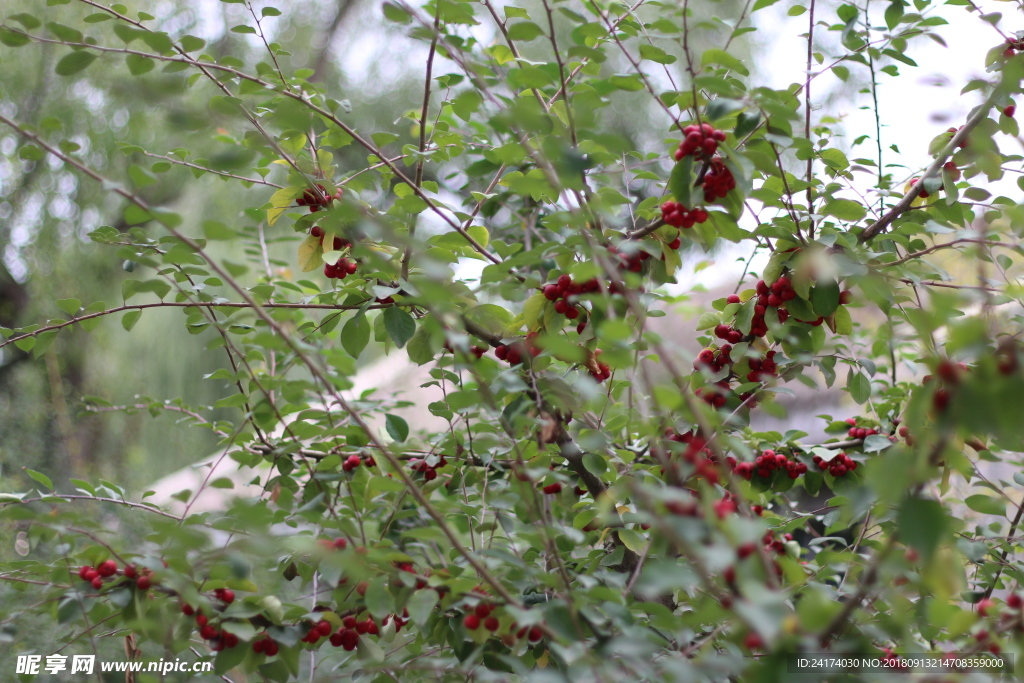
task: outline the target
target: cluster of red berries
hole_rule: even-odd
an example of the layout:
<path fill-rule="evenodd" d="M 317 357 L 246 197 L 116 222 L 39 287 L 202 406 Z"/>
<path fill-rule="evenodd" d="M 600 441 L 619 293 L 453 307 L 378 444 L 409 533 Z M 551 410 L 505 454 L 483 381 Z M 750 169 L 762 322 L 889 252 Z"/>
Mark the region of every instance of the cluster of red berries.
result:
<path fill-rule="evenodd" d="M 702 157 L 710 158 L 717 152 L 719 143 L 726 139 L 725 131 L 717 130 L 708 123 L 687 125 L 683 130 L 684 138 L 673 155 L 678 162 L 687 156 Z"/>
<path fill-rule="evenodd" d="M 717 485 L 720 480 L 717 457 L 707 446 L 707 441 L 701 436 L 693 431 L 680 434 L 669 428 L 666 432 L 666 438 L 670 441 L 686 444 L 687 448 L 682 452 L 682 459 L 694 467 L 693 476 L 707 480 L 712 485 Z"/>
<path fill-rule="evenodd" d="M 216 651 L 233 648 L 238 645 L 238 638 L 232 633 L 220 630 L 209 623 L 209 618 L 203 614 L 201 610 L 197 611 L 187 604 L 182 604 L 181 612 L 187 616 L 195 615 L 195 622 L 198 628 L 200 637 L 209 642 L 211 650 Z"/>
<path fill-rule="evenodd" d="M 730 355 L 732 350 L 731 344 L 724 344 L 718 349 L 707 348 L 701 351 L 694 363 L 694 369 L 699 370 L 705 367 L 717 373 L 727 366 L 732 366 L 734 362 Z M 755 358 L 747 360 L 750 370 L 745 379 L 750 382 L 761 382 L 778 375 L 778 367 L 774 360 L 777 351 L 768 351 L 763 359 Z M 699 388 L 695 393 L 713 407 L 724 407 L 731 392 L 730 376 L 710 386 Z M 726 325 L 719 325 L 716 329 L 716 335 L 738 342 L 742 339 L 742 333 Z M 746 392 L 740 396 L 741 401 L 747 402 L 753 398 L 752 392 Z"/>
<path fill-rule="evenodd" d="M 226 605 L 233 603 L 235 599 L 235 594 L 231 589 L 225 588 L 219 588 L 214 590 L 214 596 Z"/>
<path fill-rule="evenodd" d="M 715 372 L 722 370 L 727 365 L 732 365 L 732 360 L 730 356 L 732 348 L 731 344 L 723 344 L 720 348 L 716 349 L 712 348 L 704 348 L 698 355 L 694 362 L 694 369 L 699 370 L 706 367 Z"/>
<path fill-rule="evenodd" d="M 619 269 L 634 273 L 638 273 L 642 272 L 643 262 L 651 256 L 646 251 L 640 250 L 630 253 L 624 252 L 611 245 L 606 248 L 617 262 Z M 610 292 L 614 293 L 614 288 L 610 288 Z"/>
<path fill-rule="evenodd" d="M 109 579 L 116 576 L 119 572 L 119 568 L 117 562 L 113 560 L 106 560 L 94 567 L 88 566 L 81 566 L 78 572 L 79 578 L 91 584 L 94 589 L 99 590 L 104 584 L 104 579 Z M 127 564 L 122 573 L 125 579 L 134 580 L 137 590 L 148 590 L 153 584 L 152 573 L 147 569 L 140 570 L 131 564 Z"/>
<path fill-rule="evenodd" d="M 426 459 L 412 459 L 410 462 L 411 469 L 415 472 L 422 472 L 424 480 L 429 481 L 436 479 L 437 475 L 436 469 L 446 466 L 447 462 L 444 456 L 441 456 L 437 464 L 433 466 L 429 465 Z"/>
<path fill-rule="evenodd" d="M 826 470 L 834 477 L 841 477 L 857 469 L 858 463 L 849 457 L 844 453 L 839 453 L 830 460 L 826 461 L 821 456 L 813 455 L 814 464 L 821 470 Z"/>
<path fill-rule="evenodd" d="M 323 271 L 325 276 L 330 279 L 343 279 L 357 271 L 359 264 L 355 261 L 342 257 L 334 264 L 325 264 Z M 353 246 L 351 241 L 335 236 L 332 242 L 332 251 L 339 251 L 345 249 L 349 249 Z M 313 226 L 310 232 L 311 235 L 319 239 L 322 246 L 325 235 L 324 230 L 319 226 Z"/>
<path fill-rule="evenodd" d="M 595 382 L 600 383 L 610 378 L 611 374 L 610 366 L 598 360 L 598 356 L 602 354 L 604 350 L 598 349 L 594 352 L 594 356 L 591 363 L 588 364 L 588 372 Z"/>
<path fill-rule="evenodd" d="M 336 631 L 332 633 L 333 628 L 328 621 L 319 621 L 316 628 L 322 634 L 322 625 L 326 623 L 330 643 L 335 647 L 342 647 L 347 651 L 352 651 L 357 647 L 360 635 L 379 635 L 379 627 L 369 615 L 365 620 L 359 621 L 355 616 L 349 615 L 343 618 L 343 625 Z"/>
<path fill-rule="evenodd" d="M 946 132 L 954 135 L 963 128 L 963 125 L 958 127 L 949 127 Z M 969 140 L 965 137 L 966 138 L 959 142 L 957 146 L 962 149 L 967 147 Z"/>
<path fill-rule="evenodd" d="M 499 344 L 495 349 L 495 356 L 500 360 L 506 361 L 511 365 L 517 365 L 522 363 L 524 359 L 528 356 L 534 357 L 540 354 L 542 350 L 536 344 L 534 340 L 537 335 L 536 331 L 527 334 L 523 340 L 519 340 L 508 345 L 504 344 Z"/>
<path fill-rule="evenodd" d="M 960 179 L 962 174 L 956 163 L 952 161 L 948 161 L 943 165 L 943 169 L 948 173 L 954 182 Z M 914 176 L 909 182 L 910 187 L 914 186 L 921 180 L 920 176 Z M 922 198 L 927 198 L 931 195 L 927 190 L 922 188 L 918 196 Z M 941 191 L 942 187 L 940 186 L 937 191 Z M 966 141 L 960 145 L 965 146 Z M 954 131 L 957 129 L 950 129 L 950 131 Z"/>
<path fill-rule="evenodd" d="M 253 651 L 258 654 L 262 653 L 268 657 L 274 656 L 278 653 L 279 649 L 278 643 L 267 634 L 264 633 L 259 639 L 253 641 L 252 646 Z"/>
<path fill-rule="evenodd" d="M 547 300 L 554 302 L 554 310 L 572 321 L 580 317 L 581 311 L 575 304 L 575 297 L 585 294 L 594 293 L 600 291 L 600 285 L 596 277 L 583 282 L 575 282 L 569 275 L 561 274 L 555 283 L 543 286 L 542 293 Z"/>
<path fill-rule="evenodd" d="M 487 347 L 475 346 L 475 345 L 469 348 L 469 353 L 478 359 L 487 353 Z M 454 354 L 454 349 L 449 342 L 446 341 L 443 346 L 443 350 Z M 386 303 L 393 303 L 393 298 L 392 301 Z M 381 303 L 385 303 L 382 300 Z"/>
<path fill-rule="evenodd" d="M 784 303 L 798 297 L 789 278 L 784 275 L 769 286 L 764 280 L 759 280 L 755 287 L 757 296 L 752 323 L 751 334 L 759 337 L 764 336 L 768 330 L 763 317 L 769 306 L 778 309 L 778 317 L 780 322 L 785 322 L 788 318 L 788 313 L 784 308 Z"/>
<path fill-rule="evenodd" d="M 848 438 L 853 439 L 863 439 L 869 436 L 879 434 L 878 430 L 874 428 L 867 428 L 857 427 L 857 422 L 856 418 L 848 418 L 844 421 L 851 426 L 847 434 Z"/>
<path fill-rule="evenodd" d="M 781 555 L 785 555 L 785 543 L 788 541 L 793 541 L 793 537 L 792 533 L 783 533 L 781 540 L 776 538 L 773 530 L 768 530 L 762 538 L 760 542 L 764 544 L 765 550 L 772 550 Z"/>
<path fill-rule="evenodd" d="M 339 537 L 333 540 L 325 538 L 317 540 L 317 544 L 328 550 L 343 550 L 347 548 L 348 542 L 344 537 Z"/>
<path fill-rule="evenodd" d="M 662 219 L 666 224 L 679 228 L 683 228 L 687 229 L 691 228 L 696 224 L 702 224 L 708 220 L 709 215 L 706 210 L 699 208 L 688 209 L 678 202 L 672 201 L 666 201 L 661 205 Z M 682 241 L 678 236 L 669 246 L 673 249 L 678 249 Z"/>
<path fill-rule="evenodd" d="M 500 628 L 499 620 L 495 617 L 490 615 L 493 609 L 488 603 L 480 602 L 475 607 L 473 611 L 465 616 L 463 620 L 463 625 L 469 630 L 476 630 L 482 625 L 488 631 L 496 631 Z"/>
<path fill-rule="evenodd" d="M 937 412 L 944 412 L 948 406 L 951 396 L 951 389 L 960 382 L 963 373 L 968 371 L 968 366 L 964 363 L 955 363 L 948 359 L 943 359 L 936 365 L 936 372 L 941 384 L 935 391 L 933 398 L 933 406 Z M 926 375 L 923 379 L 923 383 L 927 385 L 933 381 L 933 375 Z"/>
<path fill-rule="evenodd" d="M 367 467 L 373 468 L 377 464 L 371 455 L 363 458 L 356 454 L 350 454 L 343 462 L 342 467 L 345 472 L 350 472 L 363 464 Z"/>
<path fill-rule="evenodd" d="M 731 171 L 720 157 L 716 157 L 711 160 L 710 168 L 704 176 L 703 183 L 704 199 L 705 203 L 711 203 L 718 199 L 724 198 L 728 193 L 736 187 L 736 181 Z"/>
<path fill-rule="evenodd" d="M 296 203 L 301 206 L 308 206 L 310 212 L 318 212 L 320 208 L 329 206 L 333 201 L 342 198 L 342 189 L 338 187 L 333 195 L 328 194 L 326 188 L 320 184 L 316 185 L 317 190 L 312 189 L 308 189 L 304 191 L 303 195 L 296 199 Z"/>
<path fill-rule="evenodd" d="M 755 474 L 762 478 L 770 478 L 775 471 L 785 470 L 789 478 L 794 480 L 808 471 L 807 465 L 796 460 L 791 460 L 784 454 L 769 449 L 764 451 L 752 462 L 738 462 L 730 456 L 729 463 L 734 473 L 750 481 Z"/>
<path fill-rule="evenodd" d="M 773 350 L 769 350 L 763 359 L 753 358 L 748 360 L 750 371 L 745 379 L 750 382 L 762 382 L 778 375 L 778 367 L 774 360 L 777 352 Z"/>

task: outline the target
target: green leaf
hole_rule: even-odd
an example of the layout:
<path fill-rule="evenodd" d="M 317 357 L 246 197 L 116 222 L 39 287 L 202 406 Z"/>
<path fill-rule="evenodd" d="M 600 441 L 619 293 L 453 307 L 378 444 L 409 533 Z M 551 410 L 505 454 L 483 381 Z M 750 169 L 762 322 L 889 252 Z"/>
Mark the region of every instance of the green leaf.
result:
<path fill-rule="evenodd" d="M 126 331 L 131 331 L 140 318 L 142 313 L 142 309 L 135 309 L 126 312 L 122 318 L 121 322 L 123 327 Z"/>
<path fill-rule="evenodd" d="M 620 529 L 617 533 L 619 540 L 630 550 L 638 554 L 642 553 L 647 544 L 647 540 L 639 533 L 630 529 Z"/>
<path fill-rule="evenodd" d="M 847 388 L 852 398 L 858 404 L 862 404 L 870 397 L 871 387 L 869 379 L 862 373 L 851 367 L 848 373 L 847 382 Z"/>
<path fill-rule="evenodd" d="M 392 3 L 385 2 L 383 5 L 383 13 L 388 20 L 401 24 L 406 24 L 412 22 L 412 16 Z"/>
<path fill-rule="evenodd" d="M 0 26 L 0 42 L 10 47 L 21 47 L 32 41 L 27 35 L 9 28 Z"/>
<path fill-rule="evenodd" d="M 401 348 L 415 335 L 416 325 L 415 321 L 409 313 L 396 306 L 392 306 L 384 310 L 383 316 L 383 323 L 388 335 L 397 347 Z"/>
<path fill-rule="evenodd" d="M 725 51 L 717 48 L 713 48 L 705 51 L 702 57 L 702 67 L 714 64 L 722 66 L 745 76 L 750 75 L 747 69 L 739 59 Z"/>
<path fill-rule="evenodd" d="M 81 309 L 81 301 L 73 298 L 66 299 L 61 299 L 56 301 L 56 304 L 61 310 L 70 315 L 76 314 Z"/>
<path fill-rule="evenodd" d="M 197 51 L 203 48 L 206 44 L 205 40 L 190 35 L 186 35 L 180 39 L 179 43 L 184 51 L 189 52 Z"/>
<path fill-rule="evenodd" d="M 341 332 L 341 342 L 343 347 L 353 358 L 358 359 L 362 352 L 368 344 L 370 338 L 371 328 L 364 313 L 360 311 L 348 321 L 346 323 Z"/>
<path fill-rule="evenodd" d="M 833 199 L 825 204 L 822 210 L 823 214 L 833 216 L 841 220 L 852 222 L 860 221 L 866 214 L 866 210 L 864 206 L 855 201 L 844 199 Z"/>
<path fill-rule="evenodd" d="M 365 595 L 365 601 L 366 607 L 377 620 L 381 620 L 389 614 L 394 613 L 395 609 L 394 599 L 387 587 L 387 578 L 382 576 L 375 579 L 370 582 Z"/>
<path fill-rule="evenodd" d="M 127 66 L 131 74 L 136 76 L 144 74 L 154 69 L 156 64 L 153 59 L 139 55 L 133 54 L 129 54 L 126 59 Z"/>
<path fill-rule="evenodd" d="M 10 15 L 8 19 L 21 23 L 26 29 L 31 30 L 39 28 L 42 24 L 40 20 L 33 15 L 25 13 L 17 13 L 19 14 Z"/>
<path fill-rule="evenodd" d="M 33 479 L 44 486 L 47 489 L 53 491 L 53 486 L 52 481 L 45 475 L 32 469 L 24 468 L 24 472 Z"/>
<path fill-rule="evenodd" d="M 902 503 L 897 515 L 897 522 L 901 540 L 919 552 L 925 562 L 929 562 L 947 531 L 949 522 L 945 510 L 939 501 L 908 496 Z"/>
<path fill-rule="evenodd" d="M 890 30 L 894 29 L 904 14 L 903 0 L 893 0 L 884 12 L 884 16 L 887 28 Z"/>
<path fill-rule="evenodd" d="M 745 111 L 740 113 L 737 118 L 737 123 L 733 134 L 738 138 L 744 137 L 757 128 L 761 120 L 761 113 L 758 109 L 751 111 Z"/>
<path fill-rule="evenodd" d="M 408 438 L 409 432 L 409 428 L 407 422 L 399 416 L 390 413 L 385 415 L 386 421 L 386 432 L 396 441 L 403 442 Z"/>
<path fill-rule="evenodd" d="M 852 334 L 853 326 L 851 315 L 846 306 L 839 306 L 835 312 L 834 321 L 835 319 L 835 333 L 838 335 L 848 335 Z"/>
<path fill-rule="evenodd" d="M 982 494 L 978 494 L 967 497 L 964 502 L 972 510 L 980 513 L 1001 516 L 1005 516 L 1006 512 L 1005 508 L 1006 504 L 1004 499 L 989 496 Z"/>
<path fill-rule="evenodd" d="M 420 627 L 424 626 L 427 622 L 431 614 L 439 599 L 437 592 L 431 588 L 427 588 L 413 593 L 406 606 L 409 612 L 409 616 L 414 623 Z"/>
<path fill-rule="evenodd" d="M 819 281 L 811 291 L 811 298 L 810 300 L 816 314 L 825 317 L 832 315 L 839 306 L 840 291 L 838 283 L 831 281 Z"/>
<path fill-rule="evenodd" d="M 671 172 L 668 184 L 668 188 L 677 202 L 688 208 L 692 208 L 693 174 L 693 161 L 692 157 L 688 156 L 676 163 Z"/>
<path fill-rule="evenodd" d="M 417 327 L 416 332 L 408 343 L 406 349 L 411 360 L 417 364 L 422 365 L 433 360 L 436 352 L 432 345 L 430 332 L 424 324 Z"/>
<path fill-rule="evenodd" d="M 537 24 L 527 21 L 518 22 L 508 27 L 508 36 L 509 40 L 526 42 L 531 41 L 543 35 L 543 31 Z"/>
<path fill-rule="evenodd" d="M 55 68 L 55 73 L 61 76 L 68 76 L 73 75 L 83 70 L 96 60 L 97 56 L 96 54 L 84 50 L 70 53 L 61 59 L 57 64 Z"/>
<path fill-rule="evenodd" d="M 639 47 L 639 52 L 642 59 L 653 61 L 660 64 L 671 64 L 677 61 L 677 57 L 669 54 L 660 48 L 646 43 L 641 43 Z"/>

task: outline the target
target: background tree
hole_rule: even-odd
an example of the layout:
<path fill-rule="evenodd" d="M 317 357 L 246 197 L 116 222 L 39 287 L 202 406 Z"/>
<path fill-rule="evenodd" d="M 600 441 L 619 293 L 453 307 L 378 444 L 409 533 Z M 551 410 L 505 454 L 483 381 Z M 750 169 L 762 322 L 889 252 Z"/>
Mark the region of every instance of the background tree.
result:
<path fill-rule="evenodd" d="M 789 88 L 770 89 L 751 75 L 744 36 L 770 1 L 731 6 L 594 3 L 384 3 L 389 50 L 425 65 L 420 75 L 383 59 L 358 97 L 329 55 L 345 22 L 377 17 L 380 7 L 221 3 L 226 32 L 207 43 L 193 5 L 107 6 L 88 0 L 49 0 L 46 8 L 10 13 L 0 31 L 11 74 L 4 91 L 5 272 L 0 273 L 4 462 L 21 467 L 0 506 L 14 555 L 3 558 L 4 635 L 17 651 L 116 653 L 111 636 L 126 637 L 144 658 L 213 658 L 218 676 L 276 680 L 338 676 L 370 680 L 505 679 L 784 680 L 788 656 L 805 652 L 1015 652 L 1022 627 L 1015 536 L 1021 512 L 1009 482 L 987 477 L 979 462 L 1013 463 L 1022 446 L 1018 416 L 1020 202 L 997 194 L 1021 157 L 1001 151 L 1018 134 L 1013 98 L 1021 89 L 1023 40 L 994 12 L 986 78 L 963 84 L 978 104 L 907 174 L 883 160 L 881 120 L 842 150 L 837 119 L 812 113 L 818 78 L 864 83 L 878 113 L 877 83 L 915 65 L 907 50 L 948 23 L 931 4 L 791 6 L 789 15 L 806 15 L 807 72 Z M 132 467 L 136 446 L 160 452 L 159 474 L 210 450 L 256 471 L 264 495 L 209 512 L 161 510 L 130 494 L 153 476 Z M 694 334 L 705 348 L 686 368 L 650 321 L 668 312 L 685 251 L 718 249 L 741 244 L 759 269 L 702 315 Z M 426 431 L 394 414 L 394 396 L 345 398 L 359 360 L 395 352 L 430 368 L 441 398 L 428 407 L 448 428 Z M 778 413 L 786 382 L 844 387 L 863 414 L 846 422 L 821 416 L 833 438 L 812 445 L 804 432 L 762 432 L 749 427 L 752 412 Z M 92 385 L 108 390 L 81 403 L 105 419 L 77 420 L 76 407 Z M 971 259 L 960 278 L 938 265 L 947 253 Z M 832 492 L 825 509 L 801 510 L 793 500 Z M 113 432 L 146 424 L 163 428 L 126 439 Z M 143 409 L 181 419 L 144 422 L 130 416 Z M 856 146 L 873 139 L 878 153 L 859 158 Z"/>

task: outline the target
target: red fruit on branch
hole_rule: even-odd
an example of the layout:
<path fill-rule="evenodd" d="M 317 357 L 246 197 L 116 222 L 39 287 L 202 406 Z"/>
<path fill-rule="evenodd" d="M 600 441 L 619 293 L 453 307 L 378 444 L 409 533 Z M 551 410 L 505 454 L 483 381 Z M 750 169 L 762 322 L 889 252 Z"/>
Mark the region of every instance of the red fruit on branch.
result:
<path fill-rule="evenodd" d="M 137 578 L 135 582 L 136 588 L 139 590 L 148 590 L 152 585 L 152 580 L 150 575 L 142 575 Z"/>
<path fill-rule="evenodd" d="M 472 613 L 465 616 L 463 620 L 463 624 L 466 629 L 473 631 L 477 630 L 481 626 L 481 621 L 479 617 L 475 614 Z"/>
<path fill-rule="evenodd" d="M 556 482 L 551 484 L 544 486 L 542 490 L 546 494 L 552 495 L 560 493 L 562 489 L 561 483 Z"/>
<path fill-rule="evenodd" d="M 1015 105 L 1011 104 L 1002 109 L 1002 114 L 1008 117 L 1013 118 L 1015 113 Z"/>

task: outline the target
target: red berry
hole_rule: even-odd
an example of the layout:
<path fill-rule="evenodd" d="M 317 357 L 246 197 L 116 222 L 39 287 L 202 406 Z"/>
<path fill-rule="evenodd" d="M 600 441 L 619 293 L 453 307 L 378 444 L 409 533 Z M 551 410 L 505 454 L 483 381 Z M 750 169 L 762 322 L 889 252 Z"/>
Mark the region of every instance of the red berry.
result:
<path fill-rule="evenodd" d="M 533 643 L 538 642 L 542 639 L 543 635 L 543 631 L 540 627 L 535 625 L 529 629 L 528 636 L 528 640 Z"/>
<path fill-rule="evenodd" d="M 977 610 L 979 615 L 983 617 L 988 616 L 989 612 L 996 605 L 993 601 L 989 599 L 984 599 L 977 603 Z"/>
<path fill-rule="evenodd" d="M 1013 117 L 1015 113 L 1015 105 L 1011 105 L 1006 106 L 1003 110 L 1003 114 L 1008 117 Z"/>
<path fill-rule="evenodd" d="M 500 626 L 500 622 L 497 618 L 492 616 L 485 619 L 483 623 L 485 629 L 493 632 L 498 630 Z"/>
<path fill-rule="evenodd" d="M 217 636 L 217 629 L 209 625 L 205 625 L 200 628 L 199 633 L 201 638 L 205 640 L 211 640 Z"/>
<path fill-rule="evenodd" d="M 1024 600 L 1022 600 L 1021 596 L 1017 594 L 1011 594 L 1007 597 L 1006 602 L 1007 606 L 1013 609 L 1020 609 L 1024 604 Z"/>
<path fill-rule="evenodd" d="M 479 618 L 484 619 L 490 615 L 492 608 L 486 603 L 481 602 L 474 607 L 474 612 Z"/>
<path fill-rule="evenodd" d="M 463 623 L 465 627 L 469 630 L 476 630 L 479 628 L 481 621 L 479 617 L 475 614 L 469 614 L 464 617 Z"/>
<path fill-rule="evenodd" d="M 734 294 L 727 297 L 727 304 L 737 304 L 741 303 L 740 297 Z"/>
<path fill-rule="evenodd" d="M 196 615 L 195 621 L 197 626 L 201 628 L 208 624 L 208 618 L 204 615 L 200 613 Z"/>
<path fill-rule="evenodd" d="M 550 494 L 552 495 L 561 492 L 562 486 L 560 482 L 556 482 L 545 486 L 542 489 L 545 494 Z"/>
<path fill-rule="evenodd" d="M 222 589 L 217 597 L 226 604 L 232 604 L 235 598 L 235 595 L 233 591 L 229 589 Z"/>
<path fill-rule="evenodd" d="M 98 590 L 102 587 L 103 583 L 102 578 L 97 575 L 91 580 L 91 584 L 94 589 Z"/>
<path fill-rule="evenodd" d="M 141 575 L 136 580 L 136 588 L 140 590 L 147 590 L 152 586 L 152 581 L 149 575 Z"/>

